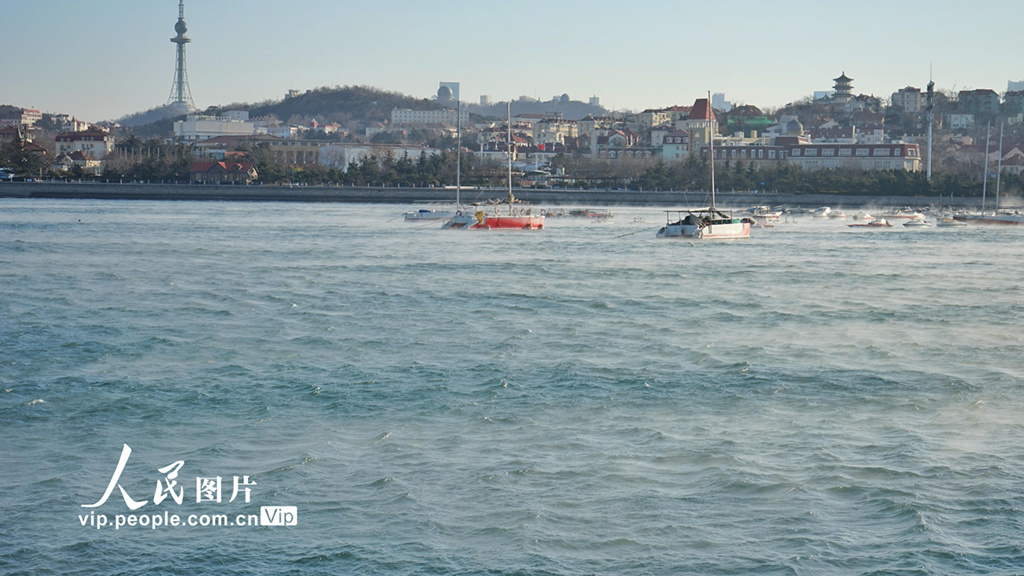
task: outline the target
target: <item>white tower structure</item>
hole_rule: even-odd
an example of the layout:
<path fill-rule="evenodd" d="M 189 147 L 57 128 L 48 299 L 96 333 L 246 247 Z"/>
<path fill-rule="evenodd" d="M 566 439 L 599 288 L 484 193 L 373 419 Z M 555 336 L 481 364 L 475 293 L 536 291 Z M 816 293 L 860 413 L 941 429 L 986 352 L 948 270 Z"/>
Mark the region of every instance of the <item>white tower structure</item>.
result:
<path fill-rule="evenodd" d="M 184 18 L 184 11 L 183 0 L 179 0 L 179 18 L 174 28 L 177 35 L 169 40 L 176 45 L 176 69 L 167 105 L 181 108 L 183 113 L 195 109 L 187 77 L 185 51 L 185 45 L 192 40 L 185 36 L 187 28 Z"/>

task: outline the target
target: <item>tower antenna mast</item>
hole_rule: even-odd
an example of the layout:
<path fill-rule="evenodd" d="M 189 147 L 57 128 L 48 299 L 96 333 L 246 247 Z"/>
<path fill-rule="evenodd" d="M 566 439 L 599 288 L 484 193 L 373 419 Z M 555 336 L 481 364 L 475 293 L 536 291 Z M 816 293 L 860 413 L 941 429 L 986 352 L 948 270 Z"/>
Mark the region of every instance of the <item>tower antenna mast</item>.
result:
<path fill-rule="evenodd" d="M 179 18 L 174 28 L 177 35 L 169 40 L 177 45 L 176 54 L 176 66 L 174 78 L 167 104 L 179 106 L 186 111 L 195 110 L 195 105 L 191 93 L 187 77 L 185 51 L 185 44 L 190 43 L 191 39 L 185 36 L 187 28 L 184 18 L 184 0 L 179 0 Z"/>

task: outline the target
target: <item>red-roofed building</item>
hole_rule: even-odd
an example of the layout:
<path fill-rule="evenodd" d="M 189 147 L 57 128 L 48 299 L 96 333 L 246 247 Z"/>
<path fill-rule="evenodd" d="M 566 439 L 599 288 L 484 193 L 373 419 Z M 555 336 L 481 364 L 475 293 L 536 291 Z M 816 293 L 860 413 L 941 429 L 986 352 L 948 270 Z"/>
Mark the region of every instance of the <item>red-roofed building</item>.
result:
<path fill-rule="evenodd" d="M 687 120 L 676 123 L 676 127 L 686 131 L 690 134 L 692 148 L 695 149 L 703 146 L 707 146 L 711 139 L 713 134 L 717 133 L 717 118 L 707 98 L 696 99 Z"/>
<path fill-rule="evenodd" d="M 249 162 L 239 162 L 226 161 L 222 162 L 195 162 L 190 171 L 192 183 L 213 184 L 250 184 L 258 179 L 258 173 L 253 163 Z"/>
<path fill-rule="evenodd" d="M 688 120 L 694 120 L 717 121 L 714 111 L 707 99 L 702 98 L 695 101 L 688 116 Z"/>

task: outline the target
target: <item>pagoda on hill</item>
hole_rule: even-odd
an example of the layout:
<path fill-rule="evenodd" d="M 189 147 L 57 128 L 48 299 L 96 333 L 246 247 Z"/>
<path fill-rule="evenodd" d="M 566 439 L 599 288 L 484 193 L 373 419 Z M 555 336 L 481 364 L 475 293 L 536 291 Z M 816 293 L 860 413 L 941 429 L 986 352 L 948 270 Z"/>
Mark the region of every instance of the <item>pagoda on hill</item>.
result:
<path fill-rule="evenodd" d="M 845 104 L 852 99 L 852 83 L 853 79 L 846 76 L 844 71 L 840 77 L 833 79 L 835 83 L 833 88 L 834 92 L 832 99 L 833 102 L 839 104 Z"/>

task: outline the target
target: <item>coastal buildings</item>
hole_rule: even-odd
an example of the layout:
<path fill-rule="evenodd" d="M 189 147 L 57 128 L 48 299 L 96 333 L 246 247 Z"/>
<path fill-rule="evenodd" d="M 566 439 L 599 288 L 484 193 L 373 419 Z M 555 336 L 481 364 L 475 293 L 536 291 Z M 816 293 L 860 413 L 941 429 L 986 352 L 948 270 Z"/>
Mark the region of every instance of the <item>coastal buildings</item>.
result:
<path fill-rule="evenodd" d="M 423 110 L 401 109 L 396 108 L 391 111 L 390 120 L 392 125 L 401 126 L 415 125 L 434 126 L 456 126 L 459 114 L 453 109 Z M 469 116 L 468 111 L 463 110 L 461 114 L 463 125 L 469 124 Z"/>
<path fill-rule="evenodd" d="M 9 110 L 0 114 L 0 127 L 5 126 L 19 126 L 28 127 L 33 125 L 37 122 L 42 119 L 42 114 L 39 110 L 26 108 L 10 108 Z"/>
<path fill-rule="evenodd" d="M 195 142 L 221 136 L 247 136 L 255 133 L 255 123 L 249 121 L 248 111 L 231 111 L 218 116 L 189 114 L 186 119 L 174 122 L 173 127 L 175 140 L 186 142 Z"/>
<path fill-rule="evenodd" d="M 890 106 L 908 114 L 916 114 L 921 112 L 925 109 L 926 101 L 926 96 L 920 89 L 910 86 L 900 89 L 891 95 Z"/>
<path fill-rule="evenodd" d="M 999 95 L 990 89 L 978 89 L 974 90 L 963 90 L 958 93 L 958 101 L 960 108 L 966 112 L 974 115 L 989 114 L 995 115 L 999 113 L 1000 109 L 1000 102 Z"/>
<path fill-rule="evenodd" d="M 109 154 L 114 148 L 114 137 L 107 131 L 96 128 L 77 132 L 66 132 L 58 134 L 55 138 L 56 156 L 69 155 L 75 152 L 81 152 L 96 160 L 101 160 Z"/>
<path fill-rule="evenodd" d="M 639 111 L 582 112 L 575 118 L 565 116 L 567 96 L 553 98 L 549 112 L 535 106 L 537 99 L 519 99 L 524 111 L 512 118 L 513 153 L 517 161 L 535 171 L 560 175 L 583 166 L 592 174 L 637 173 L 658 162 L 673 163 L 706 156 L 713 140 L 716 160 L 737 164 L 744 170 L 786 165 L 808 170 L 921 170 L 926 95 L 912 84 L 896 90 L 886 102 L 854 91 L 852 78 L 844 73 L 833 79 L 833 95 L 821 100 L 803 99 L 774 112 L 743 104 L 727 111 L 715 105 L 725 100 L 698 98 L 689 105 L 676 105 Z M 346 169 L 369 158 L 429 158 L 450 147 L 458 117 L 455 83 L 440 83 L 436 110 L 406 110 L 388 105 L 379 110 L 391 110 L 389 119 L 353 117 L 347 108 L 333 108 L 342 100 L 351 107 L 348 93 L 343 100 L 326 89 L 315 92 L 323 102 L 296 108 L 294 100 L 314 93 L 290 92 L 282 109 L 272 109 L 253 121 L 245 110 L 224 112 L 217 116 L 192 114 L 174 123 L 174 143 L 188 145 L 199 160 L 213 162 L 260 160 L 281 167 L 267 174 L 293 176 L 312 166 Z M 943 170 L 958 169 L 962 156 L 950 151 L 949 143 L 977 141 L 977 133 L 994 111 L 1009 125 L 1024 121 L 1024 91 L 1008 91 L 1003 98 L 989 89 L 936 94 L 936 125 L 943 139 Z M 113 146 L 111 137 L 95 136 L 96 131 L 66 114 L 45 114 L 36 132 L 38 142 L 50 144 L 56 171 L 81 168 L 89 174 L 97 161 L 126 165 L 143 158 L 138 141 L 113 159 L 104 160 Z M 508 153 L 506 120 L 475 111 L 471 122 L 463 104 L 463 162 L 471 153 L 477 161 L 504 161 Z M 16 126 L 14 134 L 28 134 L 22 122 L 40 123 L 28 109 L 0 107 L 0 113 Z M 1004 158 L 1006 168 L 1012 170 L 1017 158 Z M 13 139 L 0 130 L 0 139 Z"/>

